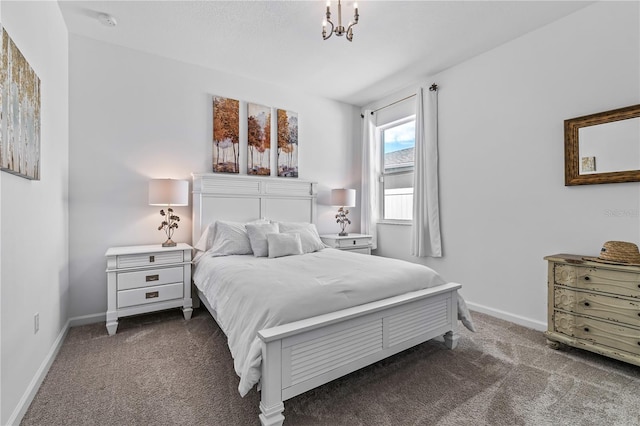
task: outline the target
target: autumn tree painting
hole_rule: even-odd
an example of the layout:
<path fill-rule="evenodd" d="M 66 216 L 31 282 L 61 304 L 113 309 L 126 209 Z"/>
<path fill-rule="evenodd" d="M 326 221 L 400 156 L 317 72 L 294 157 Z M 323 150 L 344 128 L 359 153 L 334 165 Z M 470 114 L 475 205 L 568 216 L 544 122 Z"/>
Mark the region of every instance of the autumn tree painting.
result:
<path fill-rule="evenodd" d="M 285 177 L 298 177 L 298 113 L 277 109 L 277 137 L 278 135 L 277 152 L 278 176 Z"/>
<path fill-rule="evenodd" d="M 271 108 L 256 104 L 248 103 L 247 107 L 248 111 L 248 120 L 247 135 L 248 139 L 247 174 L 252 175 L 270 175 L 270 146 L 271 140 L 270 136 L 271 128 Z"/>
<path fill-rule="evenodd" d="M 213 171 L 227 173 L 239 173 L 239 101 L 228 98 L 213 96 Z"/>

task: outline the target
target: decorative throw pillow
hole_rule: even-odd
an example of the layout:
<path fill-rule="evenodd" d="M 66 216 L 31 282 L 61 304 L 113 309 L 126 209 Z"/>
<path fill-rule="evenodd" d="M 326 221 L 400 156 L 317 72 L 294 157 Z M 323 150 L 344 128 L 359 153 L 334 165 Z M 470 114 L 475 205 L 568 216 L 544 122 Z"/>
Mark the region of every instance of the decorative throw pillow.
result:
<path fill-rule="evenodd" d="M 268 258 L 274 258 L 291 255 L 298 255 L 303 254 L 301 244 L 300 235 L 296 233 L 289 234 L 276 233 L 272 234 L 267 234 L 268 248 Z"/>
<path fill-rule="evenodd" d="M 295 232 L 300 234 L 300 236 L 303 253 L 311 253 L 322 249 L 326 247 L 320 238 L 315 224 L 299 222 L 279 222 L 279 228 L 281 233 L 291 233 Z"/>
<path fill-rule="evenodd" d="M 212 256 L 223 256 L 232 255 L 251 254 L 252 251 L 248 235 L 244 224 L 235 222 L 221 221 L 217 221 L 215 227 L 215 235 L 213 239 L 212 247 L 207 252 Z"/>
<path fill-rule="evenodd" d="M 249 223 L 245 225 L 254 256 L 259 257 L 266 257 L 268 254 L 268 247 L 267 234 L 276 233 L 280 231 L 277 223 Z"/>

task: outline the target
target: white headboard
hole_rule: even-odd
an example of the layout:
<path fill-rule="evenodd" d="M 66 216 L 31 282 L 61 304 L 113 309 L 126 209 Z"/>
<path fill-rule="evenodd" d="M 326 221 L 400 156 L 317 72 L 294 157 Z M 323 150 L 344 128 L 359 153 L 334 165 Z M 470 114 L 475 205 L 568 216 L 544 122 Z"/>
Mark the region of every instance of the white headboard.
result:
<path fill-rule="evenodd" d="M 298 179 L 269 177 L 260 177 L 214 173 L 192 173 L 193 181 L 193 217 L 192 242 L 197 242 L 204 228 L 214 220 L 226 220 L 238 222 L 246 222 L 261 218 L 282 221 L 294 221 L 315 223 L 316 213 L 317 183 Z"/>

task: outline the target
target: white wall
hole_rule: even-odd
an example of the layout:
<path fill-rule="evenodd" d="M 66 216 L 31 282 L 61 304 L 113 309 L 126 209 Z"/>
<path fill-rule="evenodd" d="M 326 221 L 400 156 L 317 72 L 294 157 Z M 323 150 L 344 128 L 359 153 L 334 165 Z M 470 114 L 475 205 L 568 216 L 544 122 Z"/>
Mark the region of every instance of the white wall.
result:
<path fill-rule="evenodd" d="M 435 82 L 439 85 L 440 177 L 441 220 L 444 258 L 420 260 L 440 272 L 446 279 L 462 283 L 464 296 L 476 308 L 537 328 L 546 328 L 546 255 L 562 252 L 595 255 L 606 240 L 622 240 L 640 243 L 639 221 L 640 183 L 631 183 L 564 187 L 563 120 L 640 103 L 640 4 L 636 2 L 600 2 L 426 80 L 425 87 Z M 377 254 L 417 261 L 409 255 L 410 227 L 380 225 Z M 395 95 L 402 98 L 406 90 Z"/>
<path fill-rule="evenodd" d="M 298 112 L 300 149 L 299 154 L 300 178 L 319 182 L 318 222 L 320 232 L 334 232 L 337 226 L 332 220 L 334 207 L 325 205 L 330 188 L 337 187 L 354 187 L 359 181 L 359 153 L 355 151 L 352 137 L 358 111 L 352 106 L 307 95 L 286 88 L 206 69 L 71 34 L 70 47 L 70 247 L 71 317 L 90 315 L 103 321 L 106 308 L 105 252 L 109 246 L 160 244 L 165 236 L 157 228 L 160 220 L 159 209 L 147 205 L 147 186 L 149 178 L 166 177 L 190 180 L 190 172 L 212 171 L 212 94 Z M 173 240 L 190 242 L 191 206 L 175 209 L 182 220 Z M 359 217 L 359 211 L 354 211 L 353 218 Z M 356 221 L 353 229 L 360 228 Z"/>
<path fill-rule="evenodd" d="M 1 237 L 0 241 L 1 359 L 1 387 L 0 424 L 7 424 L 21 418 L 20 409 L 26 409 L 32 391 L 38 388 L 37 379 L 62 333 L 68 316 L 68 157 L 68 38 L 65 24 L 56 2 L 14 2 L 3 1 L 0 5 L 1 22 L 41 80 L 41 181 L 31 181 L 6 173 L 0 173 L 2 201 L 0 209 Z M 34 335 L 34 315 L 37 311 L 40 316 L 40 331 Z"/>

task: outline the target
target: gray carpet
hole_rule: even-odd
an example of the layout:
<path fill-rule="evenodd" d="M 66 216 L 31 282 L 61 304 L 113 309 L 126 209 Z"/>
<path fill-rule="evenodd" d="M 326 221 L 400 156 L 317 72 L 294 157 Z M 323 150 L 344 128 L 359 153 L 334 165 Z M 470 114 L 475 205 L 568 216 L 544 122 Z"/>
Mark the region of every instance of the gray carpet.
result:
<path fill-rule="evenodd" d="M 640 425 L 640 368 L 576 349 L 557 351 L 547 348 L 542 333 L 474 312 L 478 333 L 471 333 L 464 329 L 457 350 L 449 351 L 440 342 L 428 342 L 285 402 L 286 425 Z M 206 311 L 196 310 L 191 321 L 184 321 L 179 310 L 122 319 L 117 334 L 109 338 L 103 323 L 71 328 L 59 354 L 21 424 L 29 425 L 258 425 L 259 393 L 254 390 L 242 399 L 237 392 L 238 381 L 226 343 L 226 338 Z"/>

